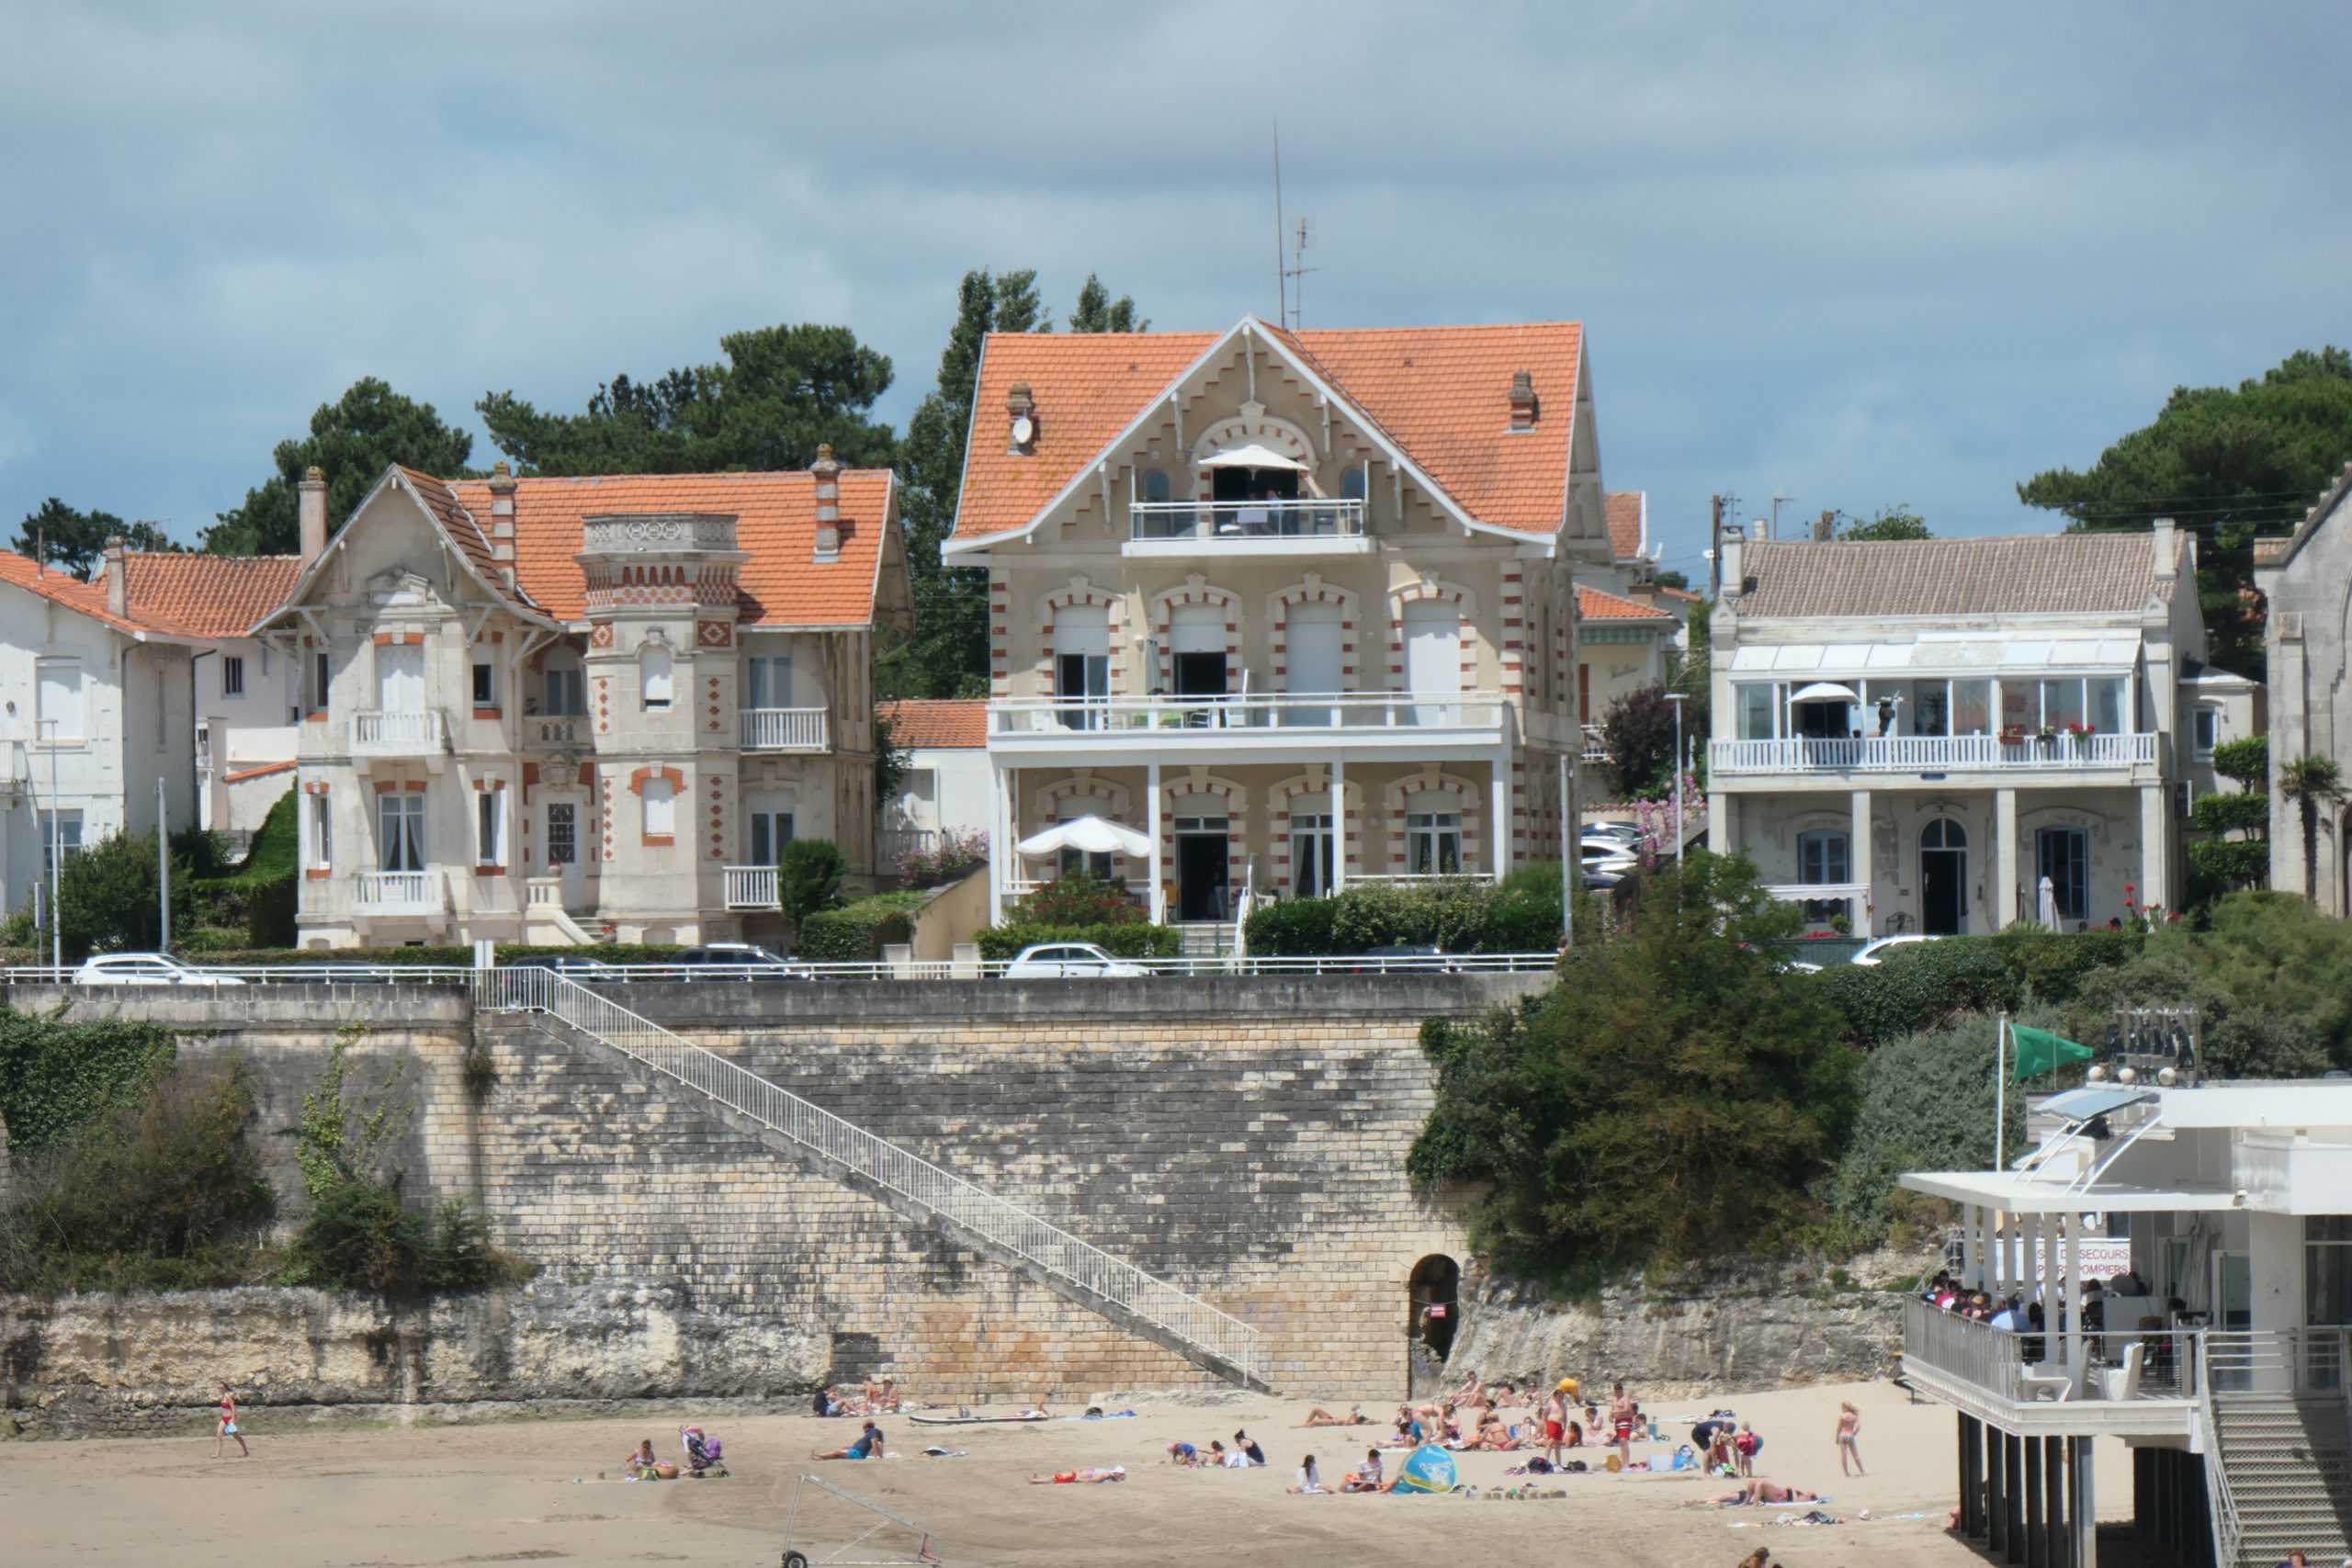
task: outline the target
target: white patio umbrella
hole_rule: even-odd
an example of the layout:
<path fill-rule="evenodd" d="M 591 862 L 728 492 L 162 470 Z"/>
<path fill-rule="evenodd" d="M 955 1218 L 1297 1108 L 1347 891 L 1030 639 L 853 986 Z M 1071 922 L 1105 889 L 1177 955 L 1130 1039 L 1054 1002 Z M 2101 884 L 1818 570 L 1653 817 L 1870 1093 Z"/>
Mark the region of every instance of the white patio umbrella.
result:
<path fill-rule="evenodd" d="M 1135 859 L 1148 858 L 1151 844 L 1146 834 L 1091 814 L 1061 822 L 1015 844 L 1016 852 L 1026 858 L 1048 858 L 1068 848 L 1088 853 L 1120 853 Z"/>
<path fill-rule="evenodd" d="M 1860 694 L 1849 686 L 1834 682 L 1822 682 L 1809 684 L 1792 693 L 1789 700 L 1792 703 L 1821 701 L 1829 701 L 1851 704 L 1860 702 Z"/>
<path fill-rule="evenodd" d="M 2044 874 L 2039 881 L 2037 919 L 2047 929 L 2053 931 L 2059 930 L 2059 918 L 2052 878 Z"/>
<path fill-rule="evenodd" d="M 1198 466 L 1204 468 L 1278 468 L 1304 472 L 1307 468 L 1306 464 L 1279 453 L 1262 445 L 1253 443 L 1240 446 L 1220 449 L 1198 459 Z"/>

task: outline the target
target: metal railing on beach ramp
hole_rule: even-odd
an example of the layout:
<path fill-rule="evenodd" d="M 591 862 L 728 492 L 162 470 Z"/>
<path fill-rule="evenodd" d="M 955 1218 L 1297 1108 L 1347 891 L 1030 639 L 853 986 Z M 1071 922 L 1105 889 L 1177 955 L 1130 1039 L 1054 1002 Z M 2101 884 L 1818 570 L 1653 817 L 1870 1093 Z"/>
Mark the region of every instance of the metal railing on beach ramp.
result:
<path fill-rule="evenodd" d="M 545 1013 L 607 1044 L 698 1094 L 781 1135 L 856 1179 L 1010 1255 L 1057 1294 L 1131 1327 L 1228 1381 L 1266 1386 L 1268 1360 L 1256 1328 L 1169 1283 L 620 1006 L 596 992 L 542 968 L 504 968 L 476 971 L 478 1004 L 486 1010 Z"/>

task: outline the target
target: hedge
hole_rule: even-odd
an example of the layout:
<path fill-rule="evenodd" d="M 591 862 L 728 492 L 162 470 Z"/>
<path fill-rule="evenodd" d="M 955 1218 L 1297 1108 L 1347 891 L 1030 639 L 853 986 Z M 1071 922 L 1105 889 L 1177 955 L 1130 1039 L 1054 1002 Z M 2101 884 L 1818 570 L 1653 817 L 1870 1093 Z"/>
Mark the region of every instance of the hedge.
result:
<path fill-rule="evenodd" d="M 1074 942 L 1091 943 L 1120 958 L 1167 958 L 1182 956 L 1183 935 L 1178 928 L 1139 922 L 1117 925 L 1066 926 L 1019 924 L 984 928 L 976 936 L 983 959 L 992 961 L 1010 960 L 1029 946 L 1049 943 Z"/>
<path fill-rule="evenodd" d="M 797 928 L 797 957 L 812 962 L 870 962 L 879 959 L 884 945 L 908 943 L 911 939 L 912 922 L 903 900 L 886 896 L 858 901 L 842 908 L 814 912 L 803 918 Z"/>
<path fill-rule="evenodd" d="M 1855 1043 L 1873 1047 L 1914 1032 L 1941 1029 L 1962 1013 L 2016 1010 L 2030 1000 L 2051 1005 L 2071 1000 L 2092 972 L 2131 962 L 2145 939 L 2129 931 L 2052 932 L 2027 922 L 1989 936 L 1954 936 L 1887 949 L 1877 965 L 1832 964 L 1812 978 L 1814 986 L 1842 1011 Z"/>
<path fill-rule="evenodd" d="M 1561 938 L 1560 904 L 1556 883 L 1515 886 L 1466 880 L 1424 885 L 1361 884 L 1329 898 L 1284 899 L 1251 914 L 1245 925 L 1245 942 L 1250 953 L 1270 956 L 1315 956 L 1360 953 L 1383 945 L 1428 945 L 1448 953 L 1539 953 L 1555 950 Z"/>
<path fill-rule="evenodd" d="M 474 955 L 470 946 L 411 945 L 368 948 L 300 949 L 283 947 L 205 952 L 201 956 L 206 964 L 232 967 L 324 964 L 393 966 L 403 965 L 470 967 Z M 498 944 L 493 953 L 500 964 L 535 956 L 583 956 L 611 964 L 664 964 L 681 950 L 680 944 L 598 943 L 591 944 Z"/>

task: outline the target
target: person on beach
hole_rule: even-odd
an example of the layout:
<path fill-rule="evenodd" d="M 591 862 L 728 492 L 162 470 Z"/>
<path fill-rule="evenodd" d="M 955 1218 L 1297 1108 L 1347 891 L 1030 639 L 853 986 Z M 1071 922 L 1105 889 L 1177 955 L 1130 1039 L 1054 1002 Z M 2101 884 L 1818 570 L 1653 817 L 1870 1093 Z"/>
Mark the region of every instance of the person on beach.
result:
<path fill-rule="evenodd" d="M 1346 1416 L 1335 1416 L 1319 1406 L 1311 1409 L 1306 1420 L 1299 1425 L 1304 1427 L 1353 1426 L 1368 1424 L 1369 1418 L 1363 1415 L 1360 1405 L 1352 1407 Z"/>
<path fill-rule="evenodd" d="M 1611 1440 L 1618 1449 L 1621 1468 L 1630 1464 L 1630 1446 L 1634 1438 L 1638 1409 L 1635 1404 L 1627 1394 L 1623 1383 L 1613 1385 L 1610 1418 L 1612 1434 Z"/>
<path fill-rule="evenodd" d="M 1739 1563 L 1738 1568 L 1765 1568 L 1770 1561 L 1770 1555 L 1769 1548 L 1758 1547 Z"/>
<path fill-rule="evenodd" d="M 1291 1495 L 1324 1495 L 1329 1491 L 1322 1483 L 1315 1456 L 1307 1454 L 1303 1459 L 1297 1473 L 1296 1483 L 1285 1490 Z"/>
<path fill-rule="evenodd" d="M 1800 1488 L 1781 1485 L 1758 1478 L 1750 1478 L 1736 1492 L 1707 1500 L 1716 1506 L 1774 1505 L 1797 1502 L 1817 1502 L 1822 1500 L 1817 1493 Z"/>
<path fill-rule="evenodd" d="M 1763 1438 L 1753 1431 L 1750 1423 L 1742 1420 L 1738 1432 L 1732 1444 L 1738 1474 L 1744 1478 L 1753 1476 L 1755 1457 L 1760 1452 Z"/>
<path fill-rule="evenodd" d="M 1093 1468 L 1049 1473 L 1041 1472 L 1034 1473 L 1028 1478 L 1029 1484 L 1055 1484 L 1107 1483 L 1123 1481 L 1126 1474 L 1124 1465 L 1105 1468 Z"/>
<path fill-rule="evenodd" d="M 1250 1466 L 1264 1467 L 1268 1461 L 1261 1446 L 1242 1430 L 1237 1430 L 1233 1437 L 1238 1451 L 1244 1456 L 1245 1462 Z"/>
<path fill-rule="evenodd" d="M 224 1382 L 218 1385 L 219 1401 L 214 1459 L 223 1458 L 225 1441 L 232 1438 L 239 1446 L 242 1457 L 250 1457 L 250 1450 L 240 1429 L 237 1406 L 231 1385 Z"/>
<path fill-rule="evenodd" d="M 1560 1465 L 1567 1421 L 1566 1379 L 1547 1396 L 1541 1409 L 1545 1458 L 1555 1469 Z"/>
<path fill-rule="evenodd" d="M 625 1461 L 622 1467 L 626 1476 L 631 1479 L 649 1480 L 655 1479 L 654 1467 L 657 1462 L 650 1439 L 645 1438 Z"/>
<path fill-rule="evenodd" d="M 1165 1446 L 1170 1463 L 1184 1467 L 1194 1467 L 1198 1462 L 1198 1451 L 1195 1446 L 1188 1442 L 1171 1441 Z"/>
<path fill-rule="evenodd" d="M 1860 1420 L 1856 1407 L 1849 1402 L 1842 1402 L 1835 1436 L 1841 1464 L 1841 1474 L 1867 1474 L 1859 1455 L 1858 1439 Z"/>
<path fill-rule="evenodd" d="M 844 1448 L 833 1450 L 813 1450 L 810 1456 L 813 1461 L 881 1459 L 884 1453 L 884 1434 L 873 1420 L 867 1419 L 864 1423 L 859 1438 Z"/>
<path fill-rule="evenodd" d="M 1344 1493 L 1369 1493 L 1385 1490 L 1383 1461 L 1377 1448 L 1367 1450 L 1363 1463 L 1344 1477 L 1340 1490 Z"/>

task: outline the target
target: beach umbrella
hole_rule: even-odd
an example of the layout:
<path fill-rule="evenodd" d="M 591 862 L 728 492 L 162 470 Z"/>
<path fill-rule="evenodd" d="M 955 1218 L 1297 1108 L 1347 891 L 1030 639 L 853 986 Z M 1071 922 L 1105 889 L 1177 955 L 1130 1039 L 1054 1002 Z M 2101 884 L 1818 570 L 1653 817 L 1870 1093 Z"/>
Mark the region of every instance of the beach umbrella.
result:
<path fill-rule="evenodd" d="M 1398 1493 L 1419 1493 L 1449 1494 L 1457 1482 L 1453 1456 L 1439 1445 L 1428 1444 L 1413 1450 L 1401 1464 L 1392 1490 Z"/>

